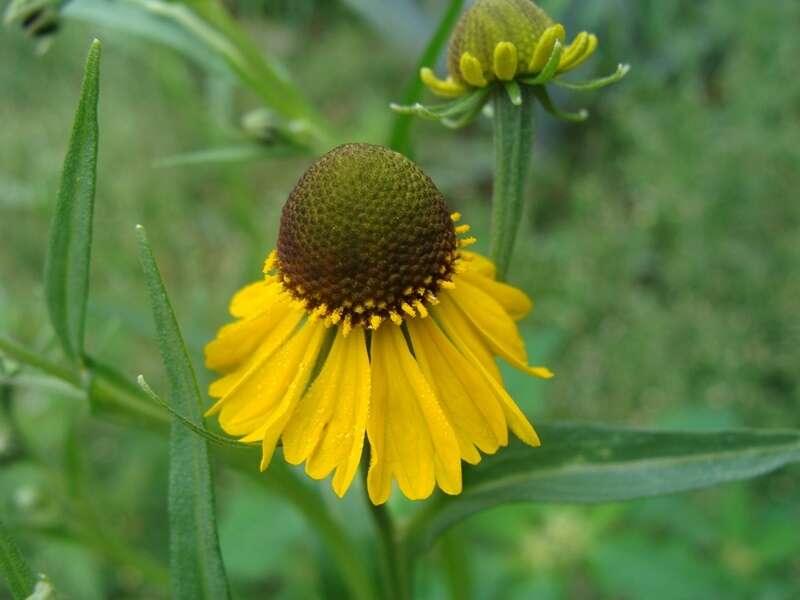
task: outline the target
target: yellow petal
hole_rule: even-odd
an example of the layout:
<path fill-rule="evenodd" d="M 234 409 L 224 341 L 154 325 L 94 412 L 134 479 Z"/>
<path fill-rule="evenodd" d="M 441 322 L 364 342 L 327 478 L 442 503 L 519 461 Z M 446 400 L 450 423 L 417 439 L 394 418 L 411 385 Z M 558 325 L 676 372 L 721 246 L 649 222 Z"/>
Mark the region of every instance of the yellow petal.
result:
<path fill-rule="evenodd" d="M 474 56 L 468 52 L 464 52 L 460 59 L 460 69 L 463 79 L 469 84 L 474 87 L 485 87 L 488 83 L 484 75 L 483 68 L 479 60 Z"/>
<path fill-rule="evenodd" d="M 391 490 L 391 478 L 395 478 L 401 491 L 410 499 L 422 499 L 430 496 L 436 482 L 446 493 L 455 494 L 461 491 L 460 451 L 455 435 L 434 394 L 409 350 L 400 328 L 386 327 L 373 332 L 371 354 L 372 390 L 367 431 L 371 448 L 371 461 L 368 476 L 368 487 L 370 498 L 376 505 L 388 500 Z"/>
<path fill-rule="evenodd" d="M 239 318 L 244 318 L 258 313 L 274 300 L 281 290 L 281 286 L 273 281 L 262 280 L 250 284 L 238 291 L 233 297 L 229 306 L 229 310 L 232 316 Z"/>
<path fill-rule="evenodd" d="M 338 333 L 322 371 L 302 401 L 284 432 L 284 454 L 289 462 L 297 463 L 306 459 L 306 472 L 315 479 L 323 479 L 336 467 L 333 483 L 334 490 L 340 497 L 344 494 L 351 483 L 359 464 L 364 443 L 370 391 L 370 371 L 363 328 L 357 328 L 348 336 Z M 296 448 L 297 440 L 304 440 L 300 448 Z"/>
<path fill-rule="evenodd" d="M 426 67 L 420 70 L 420 77 L 423 83 L 435 94 L 444 97 L 456 97 L 462 95 L 466 92 L 466 88 L 461 84 L 455 81 L 449 75 L 446 80 L 442 80 L 437 77 L 431 69 Z"/>
<path fill-rule="evenodd" d="M 467 318 L 447 293 L 442 293 L 439 298 L 441 303 L 432 310 L 433 314 L 437 321 L 451 339 L 457 337 L 461 339 L 472 349 L 472 353 L 483 368 L 497 381 L 502 381 L 500 372 L 491 349 L 482 336 Z"/>
<path fill-rule="evenodd" d="M 307 379 L 313 364 L 308 364 L 317 353 L 314 344 L 324 330 L 324 326 L 319 323 L 306 323 L 297 333 L 269 357 L 254 364 L 248 372 L 211 410 L 219 410 L 219 422 L 224 431 L 232 435 L 248 436 L 247 441 L 261 440 L 267 423 L 278 408 L 283 398 L 292 385 L 296 385 Z"/>
<path fill-rule="evenodd" d="M 587 43 L 580 55 L 575 57 L 569 64 L 560 66 L 560 70 L 563 72 L 569 70 L 573 70 L 585 62 L 596 50 L 598 43 L 598 39 L 594 34 L 590 34 L 588 37 Z"/>
<path fill-rule="evenodd" d="M 556 41 L 564 41 L 566 33 L 562 24 L 556 24 L 546 29 L 542 35 L 534 51 L 528 66 L 528 73 L 537 73 L 541 71 L 550 59 Z"/>
<path fill-rule="evenodd" d="M 307 324 L 306 328 L 311 330 L 303 356 L 297 366 L 295 376 L 286 390 L 279 404 L 268 416 L 267 422 L 249 436 L 251 437 L 242 441 L 254 441 L 262 437 L 262 458 L 260 467 L 262 471 L 268 467 L 281 434 L 294 411 L 307 386 L 324 340 L 326 329 L 323 323 L 316 322 Z"/>
<path fill-rule="evenodd" d="M 486 367 L 483 361 L 476 356 L 475 350 L 481 347 L 481 344 L 469 343 L 460 334 L 469 331 L 469 326 L 464 327 L 463 323 L 457 326 L 453 325 L 463 318 L 454 304 L 450 304 L 448 299 L 448 309 L 444 311 L 438 311 L 439 319 L 456 349 L 476 368 L 476 373 L 480 375 L 490 388 L 493 395 L 500 402 L 508 425 L 517 437 L 524 442 L 532 446 L 540 446 L 540 441 L 533 427 L 505 389 L 499 377 L 492 374 Z"/>
<path fill-rule="evenodd" d="M 516 46 L 510 42 L 505 41 L 498 43 L 495 47 L 493 57 L 493 63 L 494 71 L 498 79 L 502 81 L 510 81 L 515 77 L 518 64 L 518 54 Z"/>
<path fill-rule="evenodd" d="M 462 250 L 460 253 L 467 261 L 469 265 L 469 270 L 493 279 L 496 279 L 496 267 L 492 261 L 480 254 L 474 252 Z"/>
<path fill-rule="evenodd" d="M 561 72 L 569 70 L 574 62 L 580 58 L 585 52 L 589 43 L 589 33 L 584 31 L 578 34 L 569 46 L 563 51 L 561 58 L 558 71 Z"/>
<path fill-rule="evenodd" d="M 260 298 L 260 309 L 247 317 L 226 325 L 220 329 L 215 339 L 205 346 L 205 363 L 208 368 L 220 372 L 227 372 L 237 367 L 247 360 L 270 332 L 287 317 L 292 310 L 291 304 L 283 298 L 273 294 L 267 294 Z"/>
<path fill-rule="evenodd" d="M 474 444 L 484 453 L 494 453 L 500 445 L 507 445 L 507 427 L 502 408 L 496 401 L 488 384 L 471 363 L 459 352 L 434 321 L 414 319 L 408 321 L 408 327 L 417 360 L 427 380 L 440 400 L 441 405 L 457 436 L 463 459 L 473 464 L 479 463 L 480 455 L 475 451 Z"/>
<path fill-rule="evenodd" d="M 261 338 L 254 336 L 258 344 L 242 363 L 229 373 L 212 383 L 209 389 L 209 395 L 216 398 L 222 398 L 227 394 L 243 379 L 250 374 L 258 366 L 271 357 L 274 352 L 288 339 L 303 317 L 303 311 L 289 307 L 284 311 L 276 311 L 273 316 L 277 322 L 271 327 L 265 327 L 266 332 L 261 332 Z M 219 356 L 215 355 L 216 350 L 209 352 L 210 343 L 206 350 L 206 359 L 207 365 L 226 366 L 222 359 L 227 355 L 221 351 Z M 226 352 L 233 352 L 232 357 L 241 358 L 238 350 L 231 350 L 233 343 L 225 345 Z M 220 402 L 207 412 L 212 415 L 219 408 Z M 242 325 L 241 334 L 249 333 L 250 329 Z M 241 340 L 243 349 L 247 347 L 245 340 Z M 232 337 L 231 342 L 235 341 Z"/>
<path fill-rule="evenodd" d="M 447 291 L 449 295 L 482 335 L 494 353 L 502 357 L 512 366 L 529 374 L 545 378 L 552 377 L 552 372 L 542 367 L 530 367 L 527 363 L 527 356 L 522 339 L 514 322 L 498 302 L 482 290 L 462 278 L 454 289 Z"/>
<path fill-rule="evenodd" d="M 461 279 L 465 279 L 471 284 L 484 291 L 498 302 L 513 320 L 519 320 L 525 317 L 533 308 L 533 304 L 530 298 L 523 292 L 519 289 L 504 283 L 498 282 L 482 275 L 473 270 L 470 270 L 458 276 L 454 279 L 457 287 Z"/>

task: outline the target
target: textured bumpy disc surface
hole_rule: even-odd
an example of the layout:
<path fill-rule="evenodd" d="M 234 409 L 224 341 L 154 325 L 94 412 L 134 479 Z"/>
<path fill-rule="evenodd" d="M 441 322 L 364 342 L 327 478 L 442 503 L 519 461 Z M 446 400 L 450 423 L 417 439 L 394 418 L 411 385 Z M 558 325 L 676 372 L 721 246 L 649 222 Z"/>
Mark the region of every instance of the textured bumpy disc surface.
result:
<path fill-rule="evenodd" d="M 457 246 L 453 223 L 443 197 L 431 180 L 409 159 L 383 147 L 365 144 L 346 144 L 331 151 L 310 167 L 295 187 L 283 209 L 277 248 L 277 268 L 286 288 L 310 310 L 321 307 L 329 314 L 339 309 L 341 316 L 350 318 L 353 325 L 368 321 L 371 316 L 386 318 L 392 310 L 398 311 L 403 302 L 412 302 L 438 290 L 437 280 L 450 279 Z"/>
<path fill-rule="evenodd" d="M 463 82 L 460 72 L 460 61 L 463 54 L 468 52 L 480 61 L 487 79 L 493 78 L 492 70 L 494 49 L 501 42 L 511 42 L 516 46 L 520 68 L 528 65 L 541 35 L 553 22 L 545 12 L 530 0 L 479 0 L 462 15 L 454 30 L 449 46 L 448 61 L 448 70 L 455 79 Z"/>

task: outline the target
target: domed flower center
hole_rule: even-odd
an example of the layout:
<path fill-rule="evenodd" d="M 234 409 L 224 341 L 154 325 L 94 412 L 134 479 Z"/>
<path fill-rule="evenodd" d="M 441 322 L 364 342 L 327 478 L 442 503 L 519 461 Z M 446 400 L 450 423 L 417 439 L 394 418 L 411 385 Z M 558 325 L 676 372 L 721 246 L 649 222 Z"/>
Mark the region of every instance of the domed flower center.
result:
<path fill-rule="evenodd" d="M 545 12 L 530 0 L 479 0 L 461 16 L 451 38 L 448 55 L 448 68 L 451 75 L 458 81 L 463 82 L 462 67 L 465 54 L 483 71 L 483 76 L 489 80 L 494 79 L 495 75 L 493 68 L 497 44 L 509 43 L 515 46 L 517 70 L 524 69 L 530 64 L 542 34 L 555 23 Z"/>
<path fill-rule="evenodd" d="M 295 187 L 283 209 L 280 225 L 275 266 L 284 287 L 312 313 L 334 324 L 341 322 L 349 327 L 361 325 L 376 328 L 385 318 L 400 323 L 403 315 L 427 315 L 425 305 L 435 302 L 435 294 L 450 281 L 454 272 L 458 245 L 455 228 L 442 195 L 430 179 L 412 162 L 400 154 L 378 146 L 348 143 L 331 151 L 310 167 Z"/>

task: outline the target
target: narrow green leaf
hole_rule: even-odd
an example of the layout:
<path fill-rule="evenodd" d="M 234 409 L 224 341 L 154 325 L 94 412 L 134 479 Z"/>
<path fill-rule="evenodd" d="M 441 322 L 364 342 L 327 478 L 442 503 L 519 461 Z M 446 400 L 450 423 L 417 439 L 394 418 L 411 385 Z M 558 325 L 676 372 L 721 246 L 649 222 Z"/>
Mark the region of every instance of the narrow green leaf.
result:
<path fill-rule="evenodd" d="M 409 105 L 390 104 L 390 108 L 397 113 L 416 116 L 432 120 L 438 120 L 455 117 L 471 111 L 478 105 L 482 106 L 488 89 L 478 89 L 462 97 L 452 101 L 433 105 L 424 105 L 420 103 Z"/>
<path fill-rule="evenodd" d="M 174 597 L 178 600 L 214 600 L 230 598 L 229 590 L 219 546 L 215 515 L 214 492 L 207 443 L 181 422 L 174 420 L 171 430 L 169 500 L 171 576 Z M 171 405 L 199 428 L 203 428 L 202 403 L 193 368 L 144 229 L 138 225 L 137 229 L 140 251 L 140 259 L 148 286 L 158 339 L 159 349 L 168 375 Z"/>
<path fill-rule="evenodd" d="M 463 493 L 458 496 L 439 498 L 420 513 L 408 530 L 407 547 L 410 552 L 418 552 L 426 548 L 447 528 L 474 513 L 504 504 L 519 502 L 590 503 L 610 502 L 686 491 L 759 476 L 793 462 L 800 462 L 800 431 L 769 431 L 749 430 L 702 433 L 660 432 L 575 425 L 552 425 L 538 428 L 543 442 L 541 449 L 516 444 L 484 459 L 477 467 L 465 469 Z"/>
<path fill-rule="evenodd" d="M 611 85 L 619 81 L 625 77 L 630 70 L 630 65 L 624 64 L 619 64 L 617 70 L 612 74 L 608 76 L 584 82 L 571 82 L 558 79 L 553 79 L 553 83 L 564 88 L 579 92 L 594 91 Z"/>
<path fill-rule="evenodd" d="M 587 109 L 582 109 L 576 112 L 564 112 L 557 108 L 553 103 L 546 87 L 541 86 L 531 88 L 543 107 L 548 113 L 557 118 L 568 121 L 578 123 L 582 122 L 588 119 L 589 113 Z"/>
<path fill-rule="evenodd" d="M 141 388 L 153 401 L 161 406 L 185 426 L 202 438 L 219 445 L 224 446 L 246 449 L 251 448 L 258 448 L 261 446 L 256 443 L 243 443 L 231 438 L 228 438 L 215 434 L 196 424 L 173 408 L 153 391 L 142 375 L 139 375 L 137 380 Z"/>
<path fill-rule="evenodd" d="M 100 42 L 95 39 L 89 50 L 81 92 L 65 162 L 54 216 L 51 224 L 44 279 L 45 292 L 50 318 L 66 354 L 74 361 L 82 361 L 86 305 L 88 296 L 93 214 L 96 183 L 96 171 L 98 140 L 97 110 L 99 91 Z"/>
<path fill-rule="evenodd" d="M 268 158 L 280 158 L 298 155 L 302 150 L 296 146 L 284 145 L 266 146 L 254 144 L 242 144 L 234 146 L 204 149 L 158 159 L 153 165 L 158 168 L 165 168 L 185 166 L 206 166 L 210 164 L 220 164 L 244 162 Z"/>
<path fill-rule="evenodd" d="M 31 594 L 36 583 L 36 579 L 32 571 L 23 558 L 16 544 L 0 520 L 0 573 L 6 582 L 13 598 L 17 600 L 25 600 Z"/>

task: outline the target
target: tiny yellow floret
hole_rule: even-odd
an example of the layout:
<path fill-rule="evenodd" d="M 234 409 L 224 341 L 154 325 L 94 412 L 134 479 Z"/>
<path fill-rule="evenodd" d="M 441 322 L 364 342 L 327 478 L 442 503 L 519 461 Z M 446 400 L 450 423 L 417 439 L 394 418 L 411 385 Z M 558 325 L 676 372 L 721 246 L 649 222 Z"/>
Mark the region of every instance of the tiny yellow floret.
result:
<path fill-rule="evenodd" d="M 504 41 L 497 44 L 494 51 L 493 62 L 494 72 L 498 79 L 502 81 L 509 81 L 513 79 L 517 73 L 518 61 L 518 55 L 516 46 L 510 42 Z"/>
<path fill-rule="evenodd" d="M 461 55 L 460 64 L 461 75 L 466 82 L 475 87 L 485 87 L 488 83 L 484 75 L 482 66 L 479 60 L 468 51 Z"/>

